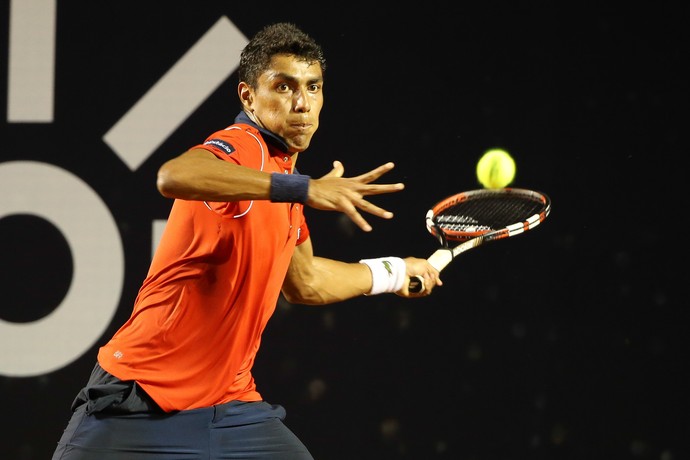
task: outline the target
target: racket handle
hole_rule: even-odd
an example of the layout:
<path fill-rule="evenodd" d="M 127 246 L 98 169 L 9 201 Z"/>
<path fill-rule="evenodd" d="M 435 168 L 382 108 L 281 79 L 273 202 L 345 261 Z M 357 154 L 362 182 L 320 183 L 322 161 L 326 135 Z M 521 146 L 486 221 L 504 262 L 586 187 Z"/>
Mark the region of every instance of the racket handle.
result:
<path fill-rule="evenodd" d="M 442 270 L 454 259 L 453 249 L 444 248 L 436 251 L 427 259 L 430 264 L 440 272 Z M 421 292 L 424 288 L 424 279 L 420 276 L 415 276 L 410 278 L 410 281 L 408 287 L 409 292 L 414 293 Z"/>
<path fill-rule="evenodd" d="M 410 281 L 408 287 L 409 292 L 414 293 L 422 292 L 421 291 L 424 286 L 423 278 L 419 276 L 415 276 L 410 278 Z"/>

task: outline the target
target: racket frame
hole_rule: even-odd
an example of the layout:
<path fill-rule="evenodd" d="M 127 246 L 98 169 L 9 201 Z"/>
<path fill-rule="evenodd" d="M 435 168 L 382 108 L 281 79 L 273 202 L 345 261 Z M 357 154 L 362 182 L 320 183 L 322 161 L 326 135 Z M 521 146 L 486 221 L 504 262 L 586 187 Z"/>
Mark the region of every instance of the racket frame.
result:
<path fill-rule="evenodd" d="M 536 227 L 548 217 L 551 207 L 549 195 L 533 190 L 513 188 L 504 188 L 502 189 L 480 189 L 457 193 L 438 202 L 428 211 L 425 218 L 427 230 L 438 239 L 442 247 L 434 252 L 427 260 L 435 268 L 439 271 L 443 270 L 455 257 L 468 250 L 479 246 L 487 242 L 503 239 L 521 234 Z M 536 203 L 541 203 L 542 207 L 539 211 L 520 222 L 513 223 L 500 228 L 461 232 L 457 231 L 446 232 L 436 223 L 435 218 L 440 212 L 460 202 L 491 195 L 510 195 L 528 198 Z M 408 287 L 411 292 L 420 292 L 423 288 L 423 278 L 413 276 Z M 448 246 L 450 241 L 461 242 L 453 247 Z"/>

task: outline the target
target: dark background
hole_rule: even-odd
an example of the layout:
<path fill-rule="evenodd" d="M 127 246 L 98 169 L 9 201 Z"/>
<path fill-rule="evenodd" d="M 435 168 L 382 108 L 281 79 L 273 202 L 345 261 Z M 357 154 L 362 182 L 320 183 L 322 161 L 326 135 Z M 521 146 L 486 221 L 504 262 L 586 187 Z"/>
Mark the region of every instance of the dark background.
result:
<path fill-rule="evenodd" d="M 473 168 L 484 149 L 499 146 L 514 154 L 518 171 L 514 186 L 548 192 L 554 205 L 550 218 L 533 232 L 465 254 L 442 273 L 445 285 L 428 298 L 411 301 L 387 294 L 317 308 L 281 303 L 266 331 L 254 374 L 264 398 L 287 407 L 287 422 L 318 459 L 635 459 L 680 460 L 688 457 L 687 302 L 680 299 L 687 285 L 683 215 L 680 185 L 687 127 L 687 15 L 685 9 L 645 5 L 627 12 L 488 4 L 471 8 L 428 2 L 415 6 L 388 8 L 349 3 L 340 5 L 209 2 L 181 2 L 175 8 L 159 2 L 58 2 L 55 122 L 45 125 L 0 123 L 0 161 L 28 159 L 53 163 L 82 177 L 99 193 L 119 223 L 126 255 L 125 287 L 118 313 L 99 343 L 72 365 L 37 378 L 0 377 L 0 405 L 5 423 L 0 433 L 0 459 L 48 459 L 69 417 L 69 404 L 88 377 L 98 348 L 125 320 L 148 267 L 151 219 L 165 219 L 170 203 L 155 190 L 155 173 L 161 163 L 230 123 L 237 112 L 234 74 L 134 173 L 125 167 L 100 137 L 220 16 L 227 16 L 248 38 L 267 22 L 293 20 L 323 45 L 328 61 L 322 122 L 311 148 L 300 156 L 299 170 L 316 177 L 327 173 L 333 160 L 343 160 L 347 175 L 356 175 L 391 160 L 398 166 L 381 181 L 405 181 L 405 191 L 371 199 L 397 214 L 391 222 L 369 217 L 375 231 L 364 233 L 336 214 L 307 210 L 316 254 L 350 261 L 387 255 L 427 257 L 437 246 L 424 227 L 426 208 L 445 195 L 478 187 Z M 39 221 L 18 232 L 0 219 L 1 319 L 47 315 L 40 301 L 35 313 L 14 311 L 28 291 L 36 291 L 33 273 L 48 270 L 39 292 L 60 297 L 68 285 L 69 255 L 56 248 L 50 261 L 42 260 L 51 241 Z M 7 88 L 7 3 L 0 10 L 0 86 Z M 0 106 L 6 108 L 6 92 L 1 91 Z"/>

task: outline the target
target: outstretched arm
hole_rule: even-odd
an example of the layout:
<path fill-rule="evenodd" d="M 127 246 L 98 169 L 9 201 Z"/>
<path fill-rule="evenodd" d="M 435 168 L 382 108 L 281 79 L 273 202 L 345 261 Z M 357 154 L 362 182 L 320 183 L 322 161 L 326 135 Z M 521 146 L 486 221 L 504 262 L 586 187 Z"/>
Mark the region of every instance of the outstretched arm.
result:
<path fill-rule="evenodd" d="M 159 169 L 157 179 L 157 188 L 164 197 L 191 200 L 225 202 L 231 202 L 243 200 L 265 200 L 270 198 L 270 174 L 230 162 L 221 160 L 207 150 L 198 148 L 190 150 L 164 163 Z"/>
<path fill-rule="evenodd" d="M 373 285 L 372 270 L 365 264 L 356 262 L 350 263 L 314 256 L 311 238 L 297 247 L 291 261 L 282 289 L 283 294 L 289 302 L 313 305 L 323 305 L 342 301 L 370 293 Z M 435 286 L 442 285 L 438 271 L 424 259 L 409 257 L 404 259 L 405 266 L 404 281 L 402 287 L 396 294 L 405 297 L 420 297 L 429 295 Z M 418 293 L 410 293 L 408 289 L 409 280 L 411 276 L 423 276 L 425 289 Z"/>
<path fill-rule="evenodd" d="M 164 163 L 159 170 L 156 185 L 163 196 L 188 200 L 212 201 L 267 200 L 271 199 L 271 174 L 221 160 L 205 149 L 193 149 Z M 320 179 L 309 179 L 307 205 L 316 209 L 342 212 L 364 231 L 370 231 L 371 227 L 358 211 L 363 211 L 382 218 L 389 219 L 393 217 L 392 213 L 373 204 L 364 198 L 368 196 L 395 192 L 404 189 L 403 183 L 385 184 L 371 184 L 394 167 L 394 163 L 387 163 L 359 176 L 348 178 L 343 178 L 344 169 L 342 163 L 335 161 L 333 170 Z"/>

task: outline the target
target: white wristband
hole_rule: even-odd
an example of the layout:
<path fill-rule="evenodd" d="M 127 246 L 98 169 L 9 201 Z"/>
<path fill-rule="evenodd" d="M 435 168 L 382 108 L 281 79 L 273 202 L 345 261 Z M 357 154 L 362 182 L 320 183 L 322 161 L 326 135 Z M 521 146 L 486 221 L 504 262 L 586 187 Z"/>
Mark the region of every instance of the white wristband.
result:
<path fill-rule="evenodd" d="M 398 291 L 402 288 L 407 276 L 406 273 L 406 266 L 405 262 L 402 258 L 394 257 L 385 257 L 374 259 L 363 259 L 359 261 L 370 268 L 372 275 L 372 288 L 366 295 L 375 295 L 383 293 L 394 293 Z"/>

